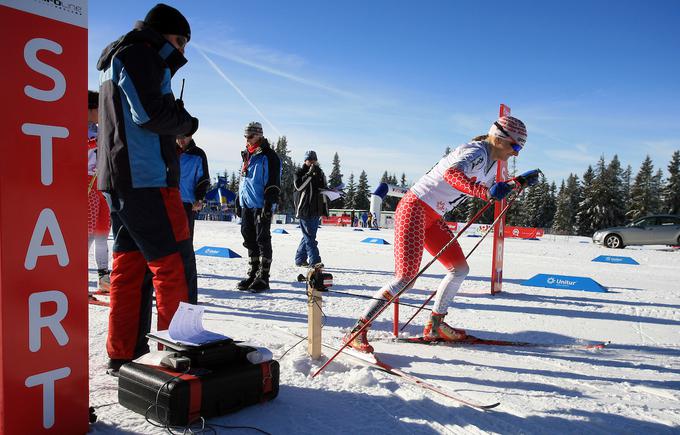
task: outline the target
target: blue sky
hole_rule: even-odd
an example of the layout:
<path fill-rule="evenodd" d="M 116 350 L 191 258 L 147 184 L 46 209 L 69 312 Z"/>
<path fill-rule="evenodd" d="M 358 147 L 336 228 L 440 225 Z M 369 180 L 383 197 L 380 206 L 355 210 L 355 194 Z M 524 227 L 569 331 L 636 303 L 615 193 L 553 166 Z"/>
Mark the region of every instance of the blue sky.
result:
<path fill-rule="evenodd" d="M 415 181 L 440 159 L 446 146 L 454 147 L 485 131 L 497 116 L 499 103 L 505 103 L 527 124 L 529 139 L 516 163 L 518 171 L 540 167 L 549 179 L 559 182 L 571 172 L 581 176 L 589 164 L 594 165 L 602 154 L 608 162 L 615 154 L 636 173 L 646 154 L 650 155 L 656 167 L 666 171 L 672 152 L 680 148 L 680 1 L 594 1 L 545 2 L 533 1 L 314 1 L 167 1 L 184 13 L 193 28 L 186 55 L 190 62 L 175 75 L 172 86 L 178 96 L 181 79 L 186 79 L 184 95 L 187 109 L 201 120 L 195 140 L 208 154 L 211 173 L 238 171 L 243 127 L 251 120 L 261 121 L 271 142 L 286 134 L 293 159 L 300 162 L 306 149 L 315 149 L 328 175 L 334 152 L 338 152 L 345 177 L 366 170 L 373 188 L 385 170 Z M 89 87 L 97 89 L 96 61 L 103 47 L 130 29 L 156 2 L 120 0 L 114 3 L 97 0 L 89 2 Z"/>

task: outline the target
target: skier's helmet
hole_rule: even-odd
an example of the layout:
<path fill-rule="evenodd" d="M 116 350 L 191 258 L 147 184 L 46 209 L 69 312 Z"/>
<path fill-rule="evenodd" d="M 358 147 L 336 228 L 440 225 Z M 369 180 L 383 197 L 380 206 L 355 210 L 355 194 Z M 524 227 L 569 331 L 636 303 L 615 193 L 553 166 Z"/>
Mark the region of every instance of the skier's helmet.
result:
<path fill-rule="evenodd" d="M 493 123 L 490 128 L 488 134 L 489 136 L 493 136 L 512 141 L 523 147 L 525 145 L 527 138 L 527 132 L 525 124 L 520 120 L 511 116 L 503 116 Z"/>

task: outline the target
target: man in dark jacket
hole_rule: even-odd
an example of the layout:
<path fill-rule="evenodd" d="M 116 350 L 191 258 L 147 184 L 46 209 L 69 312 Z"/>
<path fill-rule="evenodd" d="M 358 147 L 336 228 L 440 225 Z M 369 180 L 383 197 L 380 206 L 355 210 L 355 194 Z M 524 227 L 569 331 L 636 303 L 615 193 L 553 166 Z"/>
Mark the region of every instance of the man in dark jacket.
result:
<path fill-rule="evenodd" d="M 143 22 L 137 22 L 134 29 L 104 49 L 96 67 L 100 70 L 100 99 L 99 150 L 97 158 L 98 189 L 104 192 L 110 207 L 114 240 L 111 279 L 111 303 L 107 344 L 110 374 L 116 375 L 119 366 L 149 351 L 146 333 L 150 330 L 152 289 L 155 288 L 159 330 L 166 330 L 180 302 L 189 300 L 196 271 L 190 260 L 192 252 L 187 219 L 183 209 L 179 189 L 179 162 L 175 140 L 178 135 L 190 136 L 198 129 L 198 120 L 189 114 L 180 100 L 175 101 L 170 82 L 171 76 L 187 62 L 183 54 L 191 35 L 189 23 L 178 10 L 159 3 L 149 11 Z"/>
<path fill-rule="evenodd" d="M 261 124 L 257 122 L 250 122 L 245 129 L 246 149 L 242 151 L 243 163 L 237 199 L 237 214 L 241 219 L 241 232 L 244 239 L 244 246 L 248 249 L 249 261 L 248 277 L 236 284 L 239 290 L 246 290 L 255 293 L 269 289 L 269 277 L 272 258 L 272 251 L 270 227 L 273 213 L 278 202 L 282 167 L 281 161 L 264 136 Z"/>
<path fill-rule="evenodd" d="M 327 189 L 326 177 L 318 164 L 316 152 L 307 150 L 303 166 L 295 173 L 294 188 L 294 199 L 296 210 L 296 216 L 299 220 L 303 236 L 296 253 L 295 262 L 297 266 L 303 266 L 316 265 L 321 263 L 316 235 L 320 222 L 320 216 L 328 216 L 328 208 L 327 197 L 321 193 L 321 189 Z"/>
<path fill-rule="evenodd" d="M 187 216 L 190 234 L 191 252 L 193 267 L 195 270 L 195 255 L 193 249 L 193 244 L 195 213 L 201 210 L 205 195 L 210 186 L 210 178 L 208 168 L 207 156 L 203 150 L 196 145 L 192 137 L 179 136 L 177 139 L 177 144 L 181 152 L 180 157 L 180 192 L 184 209 Z M 198 304 L 197 283 L 197 275 L 193 274 L 193 281 L 190 286 L 189 302 L 193 304 Z"/>

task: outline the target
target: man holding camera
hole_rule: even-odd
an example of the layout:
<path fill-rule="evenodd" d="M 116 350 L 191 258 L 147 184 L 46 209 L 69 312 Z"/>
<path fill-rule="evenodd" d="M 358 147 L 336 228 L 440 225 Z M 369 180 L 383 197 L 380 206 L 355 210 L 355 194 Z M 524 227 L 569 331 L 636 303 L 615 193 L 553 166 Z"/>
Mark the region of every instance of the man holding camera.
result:
<path fill-rule="evenodd" d="M 236 206 L 237 216 L 241 217 L 241 232 L 244 239 L 243 245 L 248 249 L 249 263 L 248 276 L 237 284 L 238 290 L 245 290 L 256 293 L 269 289 L 269 277 L 272 258 L 272 251 L 270 227 L 273 213 L 275 211 L 279 196 L 282 166 L 281 161 L 263 134 L 262 125 L 258 122 L 251 122 L 245 127 L 244 135 L 246 142 L 246 148 L 242 152 L 243 163 Z"/>
<path fill-rule="evenodd" d="M 316 151 L 309 151 L 305 152 L 304 165 L 295 173 L 294 188 L 294 199 L 296 210 L 296 216 L 299 220 L 303 236 L 296 253 L 295 264 L 301 266 L 317 265 L 321 262 L 316 235 L 320 222 L 320 216 L 328 216 L 328 206 L 327 197 L 321 193 L 321 189 L 327 189 L 326 177 L 318 164 Z"/>

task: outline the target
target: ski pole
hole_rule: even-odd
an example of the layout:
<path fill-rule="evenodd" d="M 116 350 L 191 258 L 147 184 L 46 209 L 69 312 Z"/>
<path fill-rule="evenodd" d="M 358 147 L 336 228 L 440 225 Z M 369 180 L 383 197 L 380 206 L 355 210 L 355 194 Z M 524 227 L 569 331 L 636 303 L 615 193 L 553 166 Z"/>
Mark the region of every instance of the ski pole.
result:
<path fill-rule="evenodd" d="M 520 195 L 523 188 L 520 188 L 517 194 L 512 198 L 501 212 L 494 222 L 489 226 L 483 236 L 466 256 L 465 259 L 467 260 L 476 249 L 495 226 L 499 221 L 506 213 L 510 206 L 517 198 Z M 419 313 L 430 301 L 436 294 L 436 290 L 432 292 L 428 298 L 400 329 L 402 332 L 409 324 Z"/>
<path fill-rule="evenodd" d="M 441 249 L 417 274 L 382 307 L 360 328 L 352 334 L 348 340 L 333 354 L 329 360 L 325 363 L 314 373 L 312 377 L 315 377 L 325 369 L 341 352 L 381 314 L 390 304 L 402 294 L 409 289 L 412 284 L 437 260 L 440 255 L 462 235 L 464 231 L 484 213 L 494 202 L 490 201 L 485 204 L 451 240 L 444 245 Z"/>
<path fill-rule="evenodd" d="M 183 94 L 185 82 L 185 80 L 183 77 L 180 93 L 179 100 L 183 100 Z"/>

